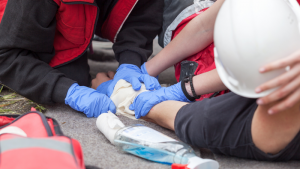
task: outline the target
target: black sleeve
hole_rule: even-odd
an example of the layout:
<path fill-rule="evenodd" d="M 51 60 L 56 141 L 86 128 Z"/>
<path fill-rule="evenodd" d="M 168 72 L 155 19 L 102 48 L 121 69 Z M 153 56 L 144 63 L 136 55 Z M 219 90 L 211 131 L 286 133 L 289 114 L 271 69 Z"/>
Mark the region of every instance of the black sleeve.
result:
<path fill-rule="evenodd" d="M 50 67 L 48 64 L 54 55 L 54 49 L 53 45 L 55 33 L 56 22 L 55 17 L 58 7 L 56 3 L 51 0 L 32 0 L 28 1 L 20 0 L 8 0 L 3 17 L 0 24 L 0 83 L 1 83 L 27 98 L 39 103 L 48 104 L 58 102 L 63 103 L 67 92 L 69 88 L 75 81 L 67 78 L 60 72 Z"/>
<path fill-rule="evenodd" d="M 127 63 L 136 65 L 140 67 L 142 63 L 146 62 L 148 58 L 152 53 L 153 47 L 153 39 L 157 36 L 161 29 L 162 23 L 163 14 L 163 10 L 164 0 L 139 0 L 126 21 L 123 26 L 117 37 L 116 41 L 113 47 L 116 57 L 120 64 Z"/>

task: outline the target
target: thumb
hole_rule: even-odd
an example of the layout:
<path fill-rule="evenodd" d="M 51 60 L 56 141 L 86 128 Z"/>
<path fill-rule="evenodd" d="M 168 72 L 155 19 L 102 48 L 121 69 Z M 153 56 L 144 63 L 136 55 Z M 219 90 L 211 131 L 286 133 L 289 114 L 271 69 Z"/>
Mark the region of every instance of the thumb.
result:
<path fill-rule="evenodd" d="M 109 98 L 112 94 L 116 83 L 116 82 L 114 79 L 109 85 L 107 88 L 107 92 L 106 93 Z"/>
<path fill-rule="evenodd" d="M 135 102 L 133 102 L 129 107 L 130 110 L 134 111 L 135 107 Z"/>
<path fill-rule="evenodd" d="M 112 101 L 109 106 L 109 110 L 113 113 L 116 113 L 116 107 L 114 103 Z"/>

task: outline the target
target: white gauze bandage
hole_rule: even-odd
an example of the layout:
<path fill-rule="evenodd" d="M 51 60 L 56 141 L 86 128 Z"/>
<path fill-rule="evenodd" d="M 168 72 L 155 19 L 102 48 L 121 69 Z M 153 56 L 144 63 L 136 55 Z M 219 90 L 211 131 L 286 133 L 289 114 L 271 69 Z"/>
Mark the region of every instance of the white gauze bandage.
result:
<path fill-rule="evenodd" d="M 122 79 L 120 80 L 119 80 L 115 86 L 112 94 L 110 98 L 114 103 L 117 109 L 116 113 L 119 115 L 120 114 L 125 116 L 129 118 L 137 120 L 135 117 L 135 115 L 134 111 L 130 110 L 129 107 L 133 102 L 136 97 L 141 93 L 147 91 L 144 84 L 142 84 L 141 88 L 139 91 L 135 91 L 132 87 L 132 85 L 126 81 Z"/>

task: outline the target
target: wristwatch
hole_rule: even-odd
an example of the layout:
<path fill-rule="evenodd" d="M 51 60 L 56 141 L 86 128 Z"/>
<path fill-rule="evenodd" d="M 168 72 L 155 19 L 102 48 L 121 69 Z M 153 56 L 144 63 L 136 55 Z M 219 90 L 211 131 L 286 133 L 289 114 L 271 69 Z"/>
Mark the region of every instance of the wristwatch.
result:
<path fill-rule="evenodd" d="M 181 84 L 182 90 L 186 97 L 191 101 L 195 101 L 195 99 L 199 99 L 201 96 L 202 95 L 198 96 L 196 93 L 194 89 L 193 82 L 193 77 L 196 75 L 191 74 L 190 75 L 185 77 L 182 82 Z M 186 83 L 187 83 L 191 84 L 187 86 L 189 86 L 189 89 L 186 88 Z"/>

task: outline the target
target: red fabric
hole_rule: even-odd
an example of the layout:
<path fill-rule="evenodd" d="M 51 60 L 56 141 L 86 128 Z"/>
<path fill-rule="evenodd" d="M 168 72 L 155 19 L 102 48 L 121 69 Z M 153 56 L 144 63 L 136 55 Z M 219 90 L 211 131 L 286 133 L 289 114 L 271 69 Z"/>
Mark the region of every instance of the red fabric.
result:
<path fill-rule="evenodd" d="M 101 29 L 101 36 L 104 38 L 108 39 L 113 42 L 114 42 L 119 30 L 120 29 L 127 18 L 129 14 L 134 7 L 137 1 L 138 0 L 119 0 L 107 18 L 103 25 Z"/>
<path fill-rule="evenodd" d="M 73 169 L 77 168 L 83 169 L 85 168 L 83 154 L 80 144 L 77 140 L 69 138 L 65 136 L 56 136 L 50 137 L 44 139 L 49 139 L 67 143 L 72 146 L 74 155 L 57 150 L 54 150 L 50 148 L 38 147 L 32 147 L 17 149 L 13 149 L 1 152 L 2 163 L 1 164 L 1 168 L 11 169 L 11 167 L 18 167 L 22 166 L 22 168 L 28 168 L 32 169 L 32 167 L 37 168 L 45 168 L 50 167 L 59 169 L 68 168 Z M 14 134 L 2 134 L 0 137 L 0 141 L 12 139 L 19 138 L 21 137 Z M 19 162 L 15 164 L 11 164 L 11 158 Z M 24 165 L 25 162 L 29 163 Z M 24 160 L 20 160 L 21 157 Z M 74 159 L 75 156 L 76 162 Z M 33 137 L 30 138 L 33 139 Z M 78 165 L 73 165 L 76 164 Z"/>
<path fill-rule="evenodd" d="M 4 14 L 5 8 L 8 0 L 1 0 L 0 3 L 0 24 L 2 19 L 2 18 Z"/>
<path fill-rule="evenodd" d="M 48 135 L 43 123 L 40 116 L 38 114 L 34 113 L 30 113 L 25 115 L 20 119 L 19 119 L 9 126 L 15 126 L 20 128 L 26 133 L 28 137 L 48 137 Z M 3 116 L 2 117 L 1 115 L 0 120 L 5 119 L 7 118 Z M 10 122 L 14 120 L 14 118 L 9 118 L 7 119 L 11 120 Z M 28 121 L 34 121 L 34 123 L 28 123 Z M 8 122 L 8 121 L 9 120 L 5 121 Z"/>
<path fill-rule="evenodd" d="M 93 34 L 97 17 L 97 7 L 93 5 L 89 4 L 73 4 L 77 2 L 90 3 L 94 3 L 94 0 L 62 0 L 63 2 L 62 4 L 61 0 L 53 0 L 59 7 L 56 17 L 57 23 L 56 31 L 54 41 L 55 56 L 52 59 L 49 64 L 51 67 L 55 67 L 72 60 L 76 58 L 86 50 L 93 36 Z M 138 0 L 119 0 L 109 15 L 102 28 L 101 29 L 103 37 L 109 39 L 113 41 L 124 22 L 135 5 Z M 8 0 L 0 0 L 0 23 L 3 16 L 7 1 Z"/>
<path fill-rule="evenodd" d="M 185 59 L 185 60 L 197 62 L 198 64 L 198 66 L 196 70 L 195 71 L 195 75 L 198 75 L 212 70 L 216 68 L 215 66 L 214 59 L 214 45 L 213 43 L 209 45 L 206 48 L 199 52 Z M 198 13 L 190 16 L 185 19 L 178 25 L 176 29 L 173 33 L 173 35 L 172 39 L 176 37 L 187 24 L 194 18 L 208 9 L 208 8 L 202 10 Z M 180 77 L 181 64 L 182 60 L 174 65 L 175 69 L 175 76 L 177 80 L 178 82 Z M 199 101 L 209 97 L 215 93 L 210 93 L 208 94 L 204 94 L 196 101 Z M 221 91 L 217 96 L 224 94 L 228 92 L 228 90 L 224 90 L 226 91 Z"/>
<path fill-rule="evenodd" d="M 13 121 L 15 118 L 12 118 L 4 116 L 0 116 L 0 126 L 1 126 L 5 125 Z"/>
<path fill-rule="evenodd" d="M 15 126 L 21 128 L 27 135 L 27 137 L 23 137 L 15 134 L 4 134 L 0 135 L 0 141 L 15 139 L 20 138 L 26 139 L 30 139 L 39 138 L 40 141 L 45 140 L 55 140 L 52 144 L 57 144 L 57 141 L 67 143 L 65 148 L 71 148 L 69 153 L 64 151 L 64 149 L 60 149 L 58 150 L 54 147 L 48 142 L 43 145 L 37 145 L 33 147 L 22 143 L 23 141 L 16 144 L 22 144 L 25 147 L 20 148 L 16 145 L 15 149 L 8 146 L 6 151 L 1 151 L 1 168 L 6 169 L 24 168 L 25 169 L 41 169 L 39 168 L 48 169 L 66 169 L 64 168 L 73 169 L 85 169 L 83 154 L 80 144 L 77 140 L 64 136 L 48 136 L 44 126 L 48 124 L 43 124 L 42 118 L 39 114 L 34 112 L 31 112 L 24 115 L 20 118 L 7 126 Z M 8 118 L 4 116 L 0 116 L 0 121 L 7 121 L 11 121 L 15 118 Z M 53 119 L 47 119 L 49 125 L 54 133 Z M 16 163 L 12 162 L 11 158 L 18 162 Z"/>
<path fill-rule="evenodd" d="M 76 58 L 85 51 L 89 44 L 92 38 L 97 15 L 97 7 L 89 4 L 67 4 L 63 3 L 59 0 L 53 0 L 58 4 L 59 8 L 56 16 L 57 22 L 56 32 L 54 42 L 55 55 L 49 64 L 52 68 L 53 67 L 60 65 L 64 63 L 72 60 Z M 80 0 L 80 2 L 92 3 L 94 0 Z M 73 2 L 77 2 L 79 0 L 63 0 L 69 3 Z"/>
<path fill-rule="evenodd" d="M 4 116 L 0 116 L 0 127 L 12 122 L 14 120 L 16 119 L 14 118 L 12 118 Z M 51 119 L 47 119 L 49 125 L 51 129 L 54 136 L 56 135 L 54 128 L 53 120 Z"/>
<path fill-rule="evenodd" d="M 76 157 L 76 159 L 81 168 L 85 168 L 84 159 L 82 149 L 80 144 L 79 141 L 78 141 L 74 139 L 72 139 L 72 142 L 74 153 Z"/>
<path fill-rule="evenodd" d="M 21 167 L 21 165 L 23 169 L 79 169 L 79 168 L 74 161 L 74 157 L 70 154 L 59 151 L 43 148 L 37 148 L 39 147 L 34 148 L 30 147 L 32 148 L 13 149 L 15 150 L 6 151 L 1 153 L 1 168 L 6 169 L 16 169 Z"/>
<path fill-rule="evenodd" d="M 72 2 L 70 3 L 75 2 L 81 2 L 94 3 L 94 0 L 61 0 L 65 3 L 67 3 Z"/>

